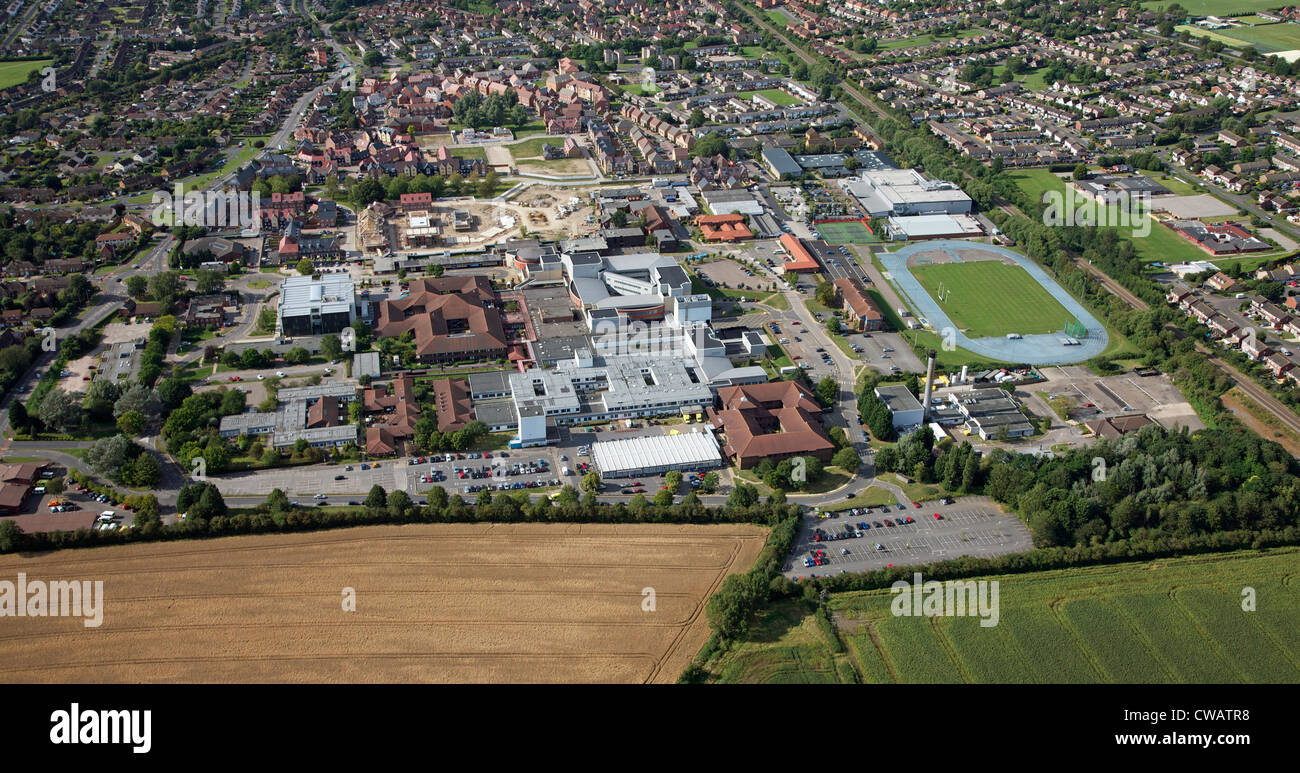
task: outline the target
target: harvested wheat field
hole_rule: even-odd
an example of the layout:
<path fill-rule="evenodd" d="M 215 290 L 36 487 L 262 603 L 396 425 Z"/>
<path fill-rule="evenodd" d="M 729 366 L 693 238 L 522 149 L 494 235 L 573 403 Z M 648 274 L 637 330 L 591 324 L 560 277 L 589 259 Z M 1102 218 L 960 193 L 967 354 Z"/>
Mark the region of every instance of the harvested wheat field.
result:
<path fill-rule="evenodd" d="M 103 622 L 99 628 L 86 628 L 81 618 L 0 617 L 0 682 L 357 682 L 467 682 L 673 683 L 708 638 L 703 604 L 728 573 L 746 571 L 761 551 L 768 530 L 755 526 L 527 524 L 376 526 L 290 535 L 261 535 L 62 551 L 36 556 L 0 555 L 0 580 L 15 582 L 20 571 L 31 581 L 103 580 Z M 344 588 L 355 589 L 355 612 L 343 611 Z M 643 611 L 644 588 L 654 588 L 654 611 Z"/>

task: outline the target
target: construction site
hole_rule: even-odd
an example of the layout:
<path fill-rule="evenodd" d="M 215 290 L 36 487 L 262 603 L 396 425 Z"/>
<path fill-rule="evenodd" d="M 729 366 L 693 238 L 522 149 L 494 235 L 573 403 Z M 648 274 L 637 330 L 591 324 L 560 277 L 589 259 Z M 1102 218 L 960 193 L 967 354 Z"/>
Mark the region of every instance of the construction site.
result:
<path fill-rule="evenodd" d="M 404 212 L 390 204 L 376 203 L 362 211 L 357 218 L 356 241 L 365 255 L 370 256 L 442 247 L 463 250 L 481 249 L 523 234 L 550 239 L 570 238 L 595 229 L 592 207 L 585 191 L 534 184 L 524 184 L 513 189 L 497 199 L 483 200 L 468 198 L 436 201 L 422 209 Z"/>

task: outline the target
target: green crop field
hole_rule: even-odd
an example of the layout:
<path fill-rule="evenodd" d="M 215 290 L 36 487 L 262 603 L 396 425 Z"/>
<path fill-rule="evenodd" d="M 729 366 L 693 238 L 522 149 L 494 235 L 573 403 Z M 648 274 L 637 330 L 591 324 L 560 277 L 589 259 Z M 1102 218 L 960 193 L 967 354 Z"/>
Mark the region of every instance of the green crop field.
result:
<path fill-rule="evenodd" d="M 828 602 L 844 652 L 839 655 L 806 607 L 794 601 L 776 604 L 759 616 L 749 637 L 706 665 L 717 682 L 835 682 L 854 676 L 866 683 L 1300 683 L 1300 591 L 1292 580 L 1300 560 L 1300 548 L 1285 548 L 1262 553 L 1244 552 L 1000 576 L 997 626 L 981 627 L 979 617 L 904 617 L 891 614 L 891 590 L 833 593 Z M 1243 611 L 1244 588 L 1254 589 L 1255 610 Z"/>
<path fill-rule="evenodd" d="M 1010 333 L 1031 334 L 1059 332 L 1074 317 L 1022 268 L 997 261 L 973 261 L 912 267 L 911 272 L 930 295 L 966 335 L 972 338 L 995 337 Z M 937 292 L 942 284 L 943 301 Z"/>
<path fill-rule="evenodd" d="M 34 60 L 0 61 L 0 89 L 5 89 L 26 82 L 31 72 L 44 68 L 53 64 L 55 59 L 36 59 Z"/>

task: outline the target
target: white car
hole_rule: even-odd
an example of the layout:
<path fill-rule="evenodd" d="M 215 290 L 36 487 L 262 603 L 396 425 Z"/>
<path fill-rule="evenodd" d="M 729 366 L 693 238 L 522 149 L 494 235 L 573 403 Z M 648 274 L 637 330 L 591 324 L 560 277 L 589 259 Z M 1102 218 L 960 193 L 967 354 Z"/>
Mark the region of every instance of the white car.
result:
<path fill-rule="evenodd" d="M 276 376 L 282 378 L 286 377 L 286 374 L 282 371 L 277 371 Z"/>
<path fill-rule="evenodd" d="M 263 374 L 259 374 L 257 377 L 259 381 L 263 380 L 265 379 L 265 375 Z"/>

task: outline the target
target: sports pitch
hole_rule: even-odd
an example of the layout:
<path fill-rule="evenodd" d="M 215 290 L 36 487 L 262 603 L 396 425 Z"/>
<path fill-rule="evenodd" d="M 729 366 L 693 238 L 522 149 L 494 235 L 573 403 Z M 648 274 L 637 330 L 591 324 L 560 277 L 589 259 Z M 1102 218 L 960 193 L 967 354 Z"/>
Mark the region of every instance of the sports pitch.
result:
<path fill-rule="evenodd" d="M 880 240 L 872 234 L 861 221 L 845 221 L 843 222 L 827 222 L 815 223 L 814 226 L 826 242 L 832 244 L 857 243 L 876 243 Z"/>
<path fill-rule="evenodd" d="M 971 338 L 997 337 L 1012 333 L 1025 335 L 1060 332 L 1074 317 L 1022 268 L 995 261 L 976 261 L 913 267 L 911 272 L 930 296 L 935 299 L 957 327 Z"/>

